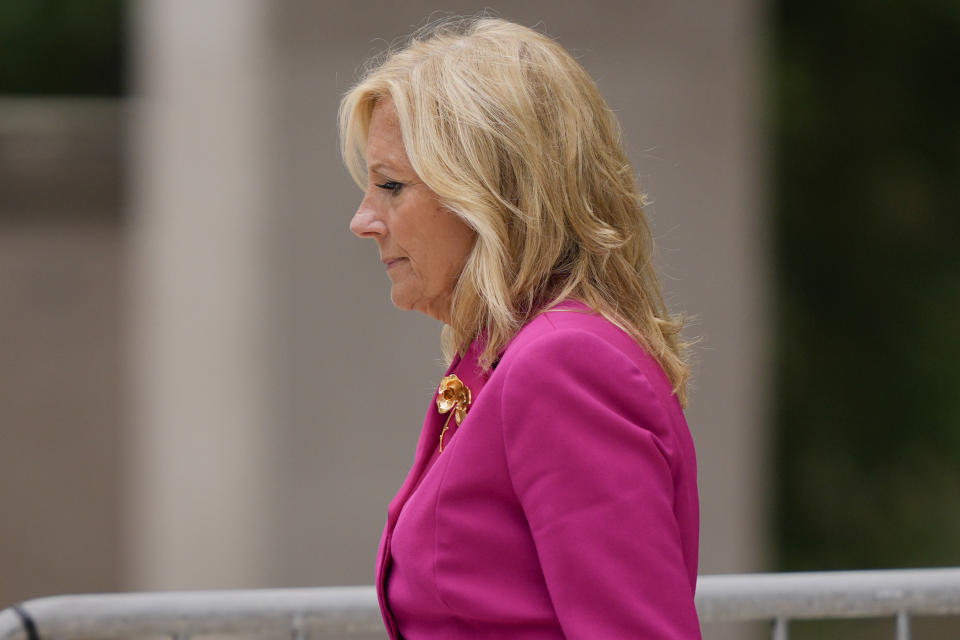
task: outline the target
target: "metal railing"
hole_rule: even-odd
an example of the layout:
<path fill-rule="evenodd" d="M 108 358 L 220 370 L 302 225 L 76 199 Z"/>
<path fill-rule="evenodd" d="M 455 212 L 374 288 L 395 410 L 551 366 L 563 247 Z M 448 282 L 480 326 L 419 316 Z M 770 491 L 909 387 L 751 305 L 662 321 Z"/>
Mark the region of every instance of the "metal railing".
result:
<path fill-rule="evenodd" d="M 0 612 L 0 640 L 127 638 L 148 635 L 169 637 L 178 640 L 204 634 L 292 638 L 296 640 L 323 638 L 346 638 L 383 632 L 374 587 L 356 587 L 137 593 L 45 597 Z M 909 639 L 911 615 L 960 615 L 960 568 L 934 569 L 724 575 L 702 576 L 698 582 L 696 603 L 701 622 L 772 621 L 774 640 L 787 640 L 789 620 L 884 617 L 896 619 L 896 640 Z"/>
<path fill-rule="evenodd" d="M 910 640 L 910 617 L 924 615 L 960 615 L 960 568 L 924 569 L 724 575 L 704 576 L 699 579 L 696 601 L 699 616 L 702 622 L 772 621 L 774 640 L 787 640 L 789 620 L 836 619 L 890 617 L 896 620 L 896 640 Z"/>

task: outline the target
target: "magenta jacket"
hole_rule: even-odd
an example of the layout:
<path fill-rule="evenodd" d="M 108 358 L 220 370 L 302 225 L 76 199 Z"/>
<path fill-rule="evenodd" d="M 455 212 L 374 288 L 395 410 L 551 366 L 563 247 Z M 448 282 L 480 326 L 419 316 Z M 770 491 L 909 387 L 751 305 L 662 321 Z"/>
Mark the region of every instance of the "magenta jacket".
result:
<path fill-rule="evenodd" d="M 378 557 L 376 582 L 381 610 L 391 639 L 417 640 L 498 639 L 526 640 L 685 639 L 701 638 L 693 599 L 697 573 L 699 517 L 694 446 L 680 406 L 658 363 L 621 330 L 579 302 L 568 302 L 535 318 L 510 342 L 492 373 L 482 374 L 477 367 L 478 343 L 449 367 L 472 392 L 473 401 L 461 426 L 451 419 L 442 454 L 437 454 L 440 431 L 447 418 L 430 402 L 412 469 L 390 507 Z"/>

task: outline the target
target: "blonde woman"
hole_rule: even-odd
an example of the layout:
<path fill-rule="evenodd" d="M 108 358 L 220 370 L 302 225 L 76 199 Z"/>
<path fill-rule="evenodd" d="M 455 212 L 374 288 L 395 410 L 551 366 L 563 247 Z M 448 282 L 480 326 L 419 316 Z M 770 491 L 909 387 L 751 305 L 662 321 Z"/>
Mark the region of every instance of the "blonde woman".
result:
<path fill-rule="evenodd" d="M 699 527 L 695 452 L 682 411 L 688 370 L 679 338 L 679 322 L 667 313 L 651 261 L 651 239 L 633 173 L 619 141 L 617 121 L 588 74 L 560 45 L 536 31 L 500 19 L 478 18 L 436 24 L 371 68 L 341 102 L 340 124 L 344 159 L 365 195 L 349 227 L 358 237 L 374 239 L 392 284 L 391 297 L 398 308 L 418 310 L 444 322 L 443 344 L 451 365 L 430 403 L 411 471 L 390 507 L 377 562 L 377 590 L 387 630 L 394 640 L 502 638 L 520 639 L 699 638 L 700 633 L 694 605 Z"/>

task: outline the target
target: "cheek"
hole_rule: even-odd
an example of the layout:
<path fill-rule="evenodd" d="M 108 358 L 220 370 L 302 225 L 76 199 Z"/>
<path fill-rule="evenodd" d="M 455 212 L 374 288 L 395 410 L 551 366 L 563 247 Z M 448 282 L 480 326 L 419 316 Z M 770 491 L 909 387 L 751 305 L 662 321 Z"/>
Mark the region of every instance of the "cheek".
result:
<path fill-rule="evenodd" d="M 473 246 L 475 232 L 453 213 L 440 207 L 434 198 L 418 198 L 416 202 L 410 202 L 397 213 L 393 227 L 394 240 L 411 258 L 411 267 L 416 277 L 421 280 L 425 288 L 435 292 L 448 289 L 459 276 Z"/>
<path fill-rule="evenodd" d="M 467 260 L 473 244 L 474 232 L 454 214 L 445 211 L 441 218 L 442 224 L 437 225 L 434 239 L 434 247 L 440 248 L 437 252 L 437 257 L 442 263 L 445 272 L 449 274 L 458 274 Z"/>
<path fill-rule="evenodd" d="M 434 291 L 445 293 L 451 293 L 461 275 L 469 255 L 471 243 L 465 242 L 463 238 L 458 238 L 447 236 L 445 240 L 446 244 L 442 253 L 437 255 L 433 271 L 434 277 L 431 284 Z"/>
<path fill-rule="evenodd" d="M 447 244 L 450 250 L 450 261 L 455 265 L 458 272 L 463 268 L 469 258 L 475 244 L 477 236 L 476 232 L 458 217 L 454 217 L 454 223 L 448 235 Z"/>

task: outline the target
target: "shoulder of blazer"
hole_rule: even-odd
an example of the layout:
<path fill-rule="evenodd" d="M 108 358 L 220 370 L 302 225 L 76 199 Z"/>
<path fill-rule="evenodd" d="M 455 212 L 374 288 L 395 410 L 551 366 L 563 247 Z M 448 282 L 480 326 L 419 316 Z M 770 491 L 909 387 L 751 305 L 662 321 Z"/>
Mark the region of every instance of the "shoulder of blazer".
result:
<path fill-rule="evenodd" d="M 566 370 L 573 376 L 570 380 L 581 380 L 583 376 L 599 380 L 628 378 L 636 380 L 643 379 L 643 386 L 649 388 L 652 399 L 671 416 L 670 422 L 676 422 L 682 411 L 679 407 L 666 407 L 677 402 L 668 379 L 656 359 L 628 333 L 582 303 L 571 309 L 549 310 L 539 315 L 526 325 L 508 345 L 501 358 L 497 373 L 506 373 L 518 365 L 524 370 L 540 377 L 550 371 Z"/>
<path fill-rule="evenodd" d="M 629 334 L 583 303 L 576 301 L 568 301 L 541 313 L 528 322 L 508 344 L 501 357 L 511 359 L 531 343 L 550 334 L 566 334 L 566 339 L 575 341 L 576 336 L 582 334 L 583 338 L 589 341 L 588 335 L 599 338 L 635 362 L 651 358 L 646 352 Z"/>

